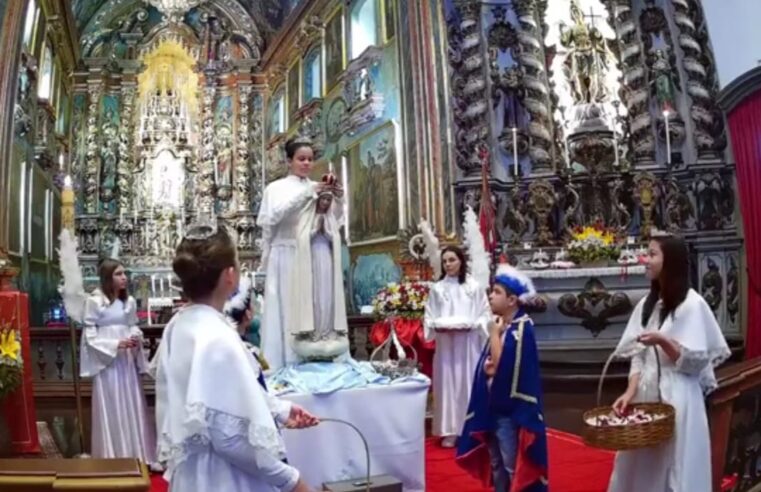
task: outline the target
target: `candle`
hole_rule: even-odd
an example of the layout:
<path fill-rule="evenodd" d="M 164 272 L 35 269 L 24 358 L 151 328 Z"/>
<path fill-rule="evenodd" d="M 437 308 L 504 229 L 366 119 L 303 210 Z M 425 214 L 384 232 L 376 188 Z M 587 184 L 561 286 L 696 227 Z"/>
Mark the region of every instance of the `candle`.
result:
<path fill-rule="evenodd" d="M 329 174 L 334 174 L 334 170 L 332 161 L 329 161 Z"/>
<path fill-rule="evenodd" d="M 517 128 L 513 126 L 512 130 L 513 140 L 513 146 L 514 168 L 514 174 L 517 178 L 518 174 L 518 157 L 517 134 Z"/>
<path fill-rule="evenodd" d="M 124 210 L 120 208 L 120 211 L 119 222 L 122 223 L 124 222 Z"/>
<path fill-rule="evenodd" d="M 219 178 L 218 161 L 216 157 L 215 157 L 213 161 L 214 169 L 214 176 L 215 184 L 219 185 Z"/>
<path fill-rule="evenodd" d="M 569 150 L 568 139 L 566 139 L 568 138 L 564 139 L 564 145 L 565 153 L 566 167 L 571 170 L 572 165 L 571 163 Z"/>
<path fill-rule="evenodd" d="M 152 274 L 151 277 L 151 291 L 152 295 L 154 295 L 156 291 L 156 278 L 154 274 Z"/>
<path fill-rule="evenodd" d="M 619 153 L 617 140 L 617 136 L 614 132 L 613 144 L 614 148 L 615 159 L 614 166 L 618 168 L 620 164 L 619 159 Z"/>
<path fill-rule="evenodd" d="M 665 125 L 666 153 L 667 151 L 666 161 L 669 166 L 671 163 L 671 144 L 670 139 L 669 118 L 670 114 L 668 110 L 664 110 L 663 113 Z"/>

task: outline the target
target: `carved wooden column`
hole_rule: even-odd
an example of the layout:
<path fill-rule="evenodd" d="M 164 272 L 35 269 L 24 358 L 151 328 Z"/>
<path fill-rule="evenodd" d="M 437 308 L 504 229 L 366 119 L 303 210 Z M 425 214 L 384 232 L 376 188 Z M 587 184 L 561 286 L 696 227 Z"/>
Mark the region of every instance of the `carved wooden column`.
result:
<path fill-rule="evenodd" d="M 0 48 L 3 54 L 3 62 L 0 66 L 0 110 L 3 116 L 0 120 L 0 254 L 8 248 L 9 220 L 8 216 L 10 209 L 8 205 L 9 195 L 10 173 L 14 120 L 14 104 L 16 99 L 17 73 L 24 14 L 26 10 L 26 1 L 5 2 L 4 16 L 0 20 Z"/>
<path fill-rule="evenodd" d="M 215 157 L 216 151 L 214 139 L 214 103 L 216 92 L 216 73 L 207 70 L 205 80 L 205 84 L 202 90 L 202 120 L 200 166 L 198 172 L 196 189 L 198 193 L 197 202 L 197 213 L 206 217 L 212 217 L 215 213 L 216 192 L 215 173 Z"/>
<path fill-rule="evenodd" d="M 250 79 L 238 80 L 238 110 L 239 118 L 236 142 L 235 169 L 234 200 L 238 212 L 251 212 L 251 167 L 250 163 L 251 127 L 251 107 L 253 88 Z"/>
<path fill-rule="evenodd" d="M 649 88 L 647 84 L 647 73 L 643 68 L 644 61 L 635 16 L 632 10 L 631 0 L 608 0 L 607 6 L 610 24 L 614 27 L 620 51 L 621 63 L 621 69 L 627 89 L 621 96 L 629 114 L 630 143 L 633 159 L 637 163 L 653 165 L 655 161 L 655 143 L 651 127 L 652 119 L 649 110 Z"/>
<path fill-rule="evenodd" d="M 715 73 L 716 67 L 712 60 L 703 14 L 698 2 L 693 2 L 686 0 L 672 0 L 674 12 L 673 17 L 678 30 L 678 43 L 684 54 L 681 60 L 681 64 L 687 79 L 684 83 L 686 93 L 689 97 L 689 113 L 693 124 L 692 135 L 697 152 L 697 161 L 719 161 L 726 146 L 726 138 L 723 117 L 717 106 L 717 86 Z"/>
<path fill-rule="evenodd" d="M 544 11 L 538 11 L 538 3 L 534 0 L 517 0 L 514 4 L 520 30 L 519 40 L 520 46 L 519 60 L 524 72 L 523 78 L 526 89 L 525 106 L 530 116 L 531 121 L 528 126 L 529 137 L 529 155 L 532 161 L 532 174 L 546 174 L 553 171 L 553 119 L 545 63 L 544 43 L 541 24 Z"/>
<path fill-rule="evenodd" d="M 134 203 L 133 193 L 134 187 L 133 179 L 134 165 L 132 148 L 134 129 L 133 125 L 136 90 L 136 84 L 134 79 L 122 80 L 121 95 L 121 104 L 122 108 L 118 151 L 119 159 L 117 169 L 117 182 L 119 211 L 127 215 Z"/>
<path fill-rule="evenodd" d="M 98 77 L 88 81 L 88 92 L 89 96 L 87 113 L 86 144 L 86 152 L 84 176 L 83 182 L 84 190 L 84 212 L 88 214 L 98 214 L 98 198 L 100 185 L 98 177 L 100 156 L 99 143 L 99 121 L 100 101 L 104 88 L 104 82 L 102 78 Z"/>

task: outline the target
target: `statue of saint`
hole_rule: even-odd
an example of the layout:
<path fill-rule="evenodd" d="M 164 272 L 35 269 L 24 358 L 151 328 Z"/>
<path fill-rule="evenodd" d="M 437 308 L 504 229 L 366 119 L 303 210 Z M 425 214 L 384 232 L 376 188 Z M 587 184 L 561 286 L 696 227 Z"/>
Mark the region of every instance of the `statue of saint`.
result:
<path fill-rule="evenodd" d="M 672 66 L 670 61 L 663 50 L 659 49 L 653 53 L 650 65 L 650 82 L 651 90 L 657 100 L 659 109 L 662 111 L 674 112 L 676 108 L 676 92 L 678 85 L 678 78 L 676 70 L 672 70 Z"/>
<path fill-rule="evenodd" d="M 608 70 L 608 60 L 610 53 L 607 47 L 605 39 L 598 28 L 588 25 L 576 0 L 572 0 L 570 10 L 574 25 L 569 28 L 564 24 L 560 23 L 560 42 L 569 52 L 563 64 L 564 73 L 570 84 L 573 98 L 577 104 L 587 104 L 604 102 L 610 95 L 605 83 L 605 76 Z"/>

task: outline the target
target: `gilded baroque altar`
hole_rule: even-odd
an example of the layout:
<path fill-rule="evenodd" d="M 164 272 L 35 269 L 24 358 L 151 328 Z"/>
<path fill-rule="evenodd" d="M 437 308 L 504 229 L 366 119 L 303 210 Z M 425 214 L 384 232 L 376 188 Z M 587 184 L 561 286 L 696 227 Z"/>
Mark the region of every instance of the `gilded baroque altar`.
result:
<path fill-rule="evenodd" d="M 81 38 L 85 69 L 74 74 L 72 177 L 77 198 L 76 225 L 85 277 L 95 281 L 98 259 L 112 253 L 115 243 L 136 284 L 141 298 L 166 297 L 171 279 L 171 257 L 188 224 L 224 225 L 234 233 L 244 270 L 254 270 L 258 256 L 254 213 L 260 198 L 260 159 L 262 151 L 262 108 L 265 88 L 254 75 L 263 47 L 262 25 L 258 25 L 247 11 L 235 2 L 210 2 L 192 10 L 187 15 L 155 18 L 147 8 L 115 10 L 92 21 Z"/>

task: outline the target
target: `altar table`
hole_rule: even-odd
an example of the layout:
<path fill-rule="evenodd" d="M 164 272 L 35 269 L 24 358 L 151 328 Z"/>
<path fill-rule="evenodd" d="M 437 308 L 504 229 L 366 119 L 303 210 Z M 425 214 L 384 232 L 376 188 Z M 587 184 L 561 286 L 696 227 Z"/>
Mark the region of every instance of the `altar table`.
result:
<path fill-rule="evenodd" d="M 343 419 L 356 425 L 364 435 L 370 447 L 372 475 L 389 474 L 402 481 L 405 492 L 421 492 L 425 490 L 424 423 L 429 382 L 410 381 L 389 385 L 339 391 L 328 395 L 290 394 L 281 396 L 303 407 L 318 417 Z M 289 463 L 299 469 L 306 482 L 313 487 L 321 490 L 322 483 L 366 477 L 366 459 L 362 441 L 353 429 L 340 423 L 326 422 L 314 428 L 301 430 L 285 430 L 284 435 Z"/>

